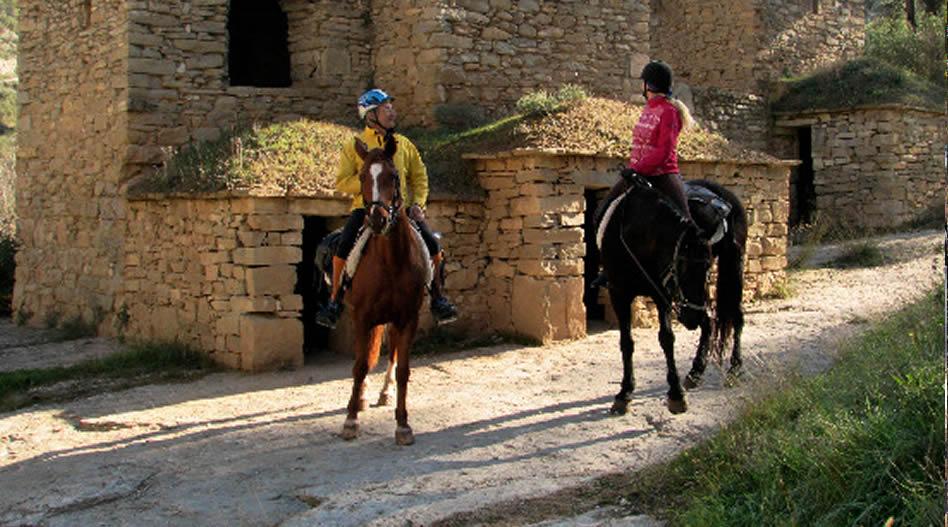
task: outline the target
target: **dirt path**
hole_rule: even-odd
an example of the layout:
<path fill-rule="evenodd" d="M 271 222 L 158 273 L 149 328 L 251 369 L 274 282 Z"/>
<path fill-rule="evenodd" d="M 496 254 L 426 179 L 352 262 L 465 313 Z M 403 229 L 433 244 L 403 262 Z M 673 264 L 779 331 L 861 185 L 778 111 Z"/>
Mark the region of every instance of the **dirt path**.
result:
<path fill-rule="evenodd" d="M 704 386 L 689 395 L 689 412 L 674 417 L 664 408 L 665 368 L 654 329 L 635 331 L 637 388 L 630 414 L 616 419 L 606 414 L 620 374 L 616 331 L 607 331 L 576 342 L 532 348 L 498 346 L 415 360 L 408 405 L 418 442 L 412 447 L 395 447 L 393 413 L 390 408 L 371 408 L 362 415 L 362 437 L 350 443 L 338 439 L 350 386 L 348 361 L 328 358 L 297 371 L 263 375 L 217 374 L 189 384 L 147 386 L 51 406 L 38 407 L 0 416 L 0 525 L 279 525 L 283 526 L 350 525 L 419 525 L 455 512 L 487 507 L 500 501 L 544 494 L 610 472 L 636 469 L 668 458 L 705 436 L 731 416 L 748 388 L 724 389 L 718 372 L 710 367 Z M 942 276 L 941 233 L 932 232 L 886 238 L 882 247 L 898 261 L 873 269 L 803 271 L 793 274 L 798 294 L 791 299 L 749 305 L 745 336 L 746 368 L 753 380 L 764 382 L 775 369 L 800 366 L 813 372 L 830 364 L 826 349 L 929 290 Z M 687 371 L 695 344 L 695 335 L 678 331 L 678 369 Z M 378 390 L 382 372 L 370 375 L 370 390 Z"/>

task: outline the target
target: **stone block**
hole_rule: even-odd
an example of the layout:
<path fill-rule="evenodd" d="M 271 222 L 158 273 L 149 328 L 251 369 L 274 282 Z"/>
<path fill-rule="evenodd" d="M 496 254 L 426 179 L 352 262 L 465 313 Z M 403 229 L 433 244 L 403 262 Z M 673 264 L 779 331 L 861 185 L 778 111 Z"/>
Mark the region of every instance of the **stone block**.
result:
<path fill-rule="evenodd" d="M 247 219 L 248 225 L 254 230 L 271 232 L 276 231 L 284 232 L 285 231 L 298 231 L 303 229 L 303 219 L 301 215 L 293 214 L 283 214 L 271 215 L 251 214 Z"/>
<path fill-rule="evenodd" d="M 272 246 L 270 247 L 261 247 L 239 248 L 233 251 L 233 262 L 240 265 L 255 266 L 266 266 L 284 264 L 295 264 L 299 263 L 302 257 L 302 251 L 299 247 Z"/>
<path fill-rule="evenodd" d="M 245 282 L 248 295 L 252 296 L 292 294 L 294 290 L 297 279 L 296 268 L 290 265 L 277 265 L 273 266 L 250 268 L 246 269 L 245 274 Z"/>
<path fill-rule="evenodd" d="M 275 298 L 270 296 L 232 296 L 230 300 L 229 304 L 233 311 L 237 313 L 271 313 L 278 310 L 278 306 Z"/>
<path fill-rule="evenodd" d="M 303 308 L 303 300 L 301 295 L 290 294 L 286 295 L 281 295 L 278 300 L 278 306 L 280 311 L 287 312 L 293 311 L 294 312 L 300 312 Z"/>
<path fill-rule="evenodd" d="M 245 315 L 240 317 L 240 338 L 239 342 L 241 362 L 241 369 L 252 372 L 271 370 L 287 367 L 300 367 L 303 363 L 303 324 L 297 319 L 258 315 Z"/>

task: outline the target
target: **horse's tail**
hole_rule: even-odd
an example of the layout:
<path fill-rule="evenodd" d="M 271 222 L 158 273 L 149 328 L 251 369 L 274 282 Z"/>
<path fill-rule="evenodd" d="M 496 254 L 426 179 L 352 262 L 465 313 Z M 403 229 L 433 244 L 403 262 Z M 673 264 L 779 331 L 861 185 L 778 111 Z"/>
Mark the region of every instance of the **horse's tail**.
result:
<path fill-rule="evenodd" d="M 748 226 L 746 212 L 739 199 L 730 191 L 718 184 L 704 180 L 692 182 L 711 190 L 731 204 L 732 208 L 727 218 L 729 232 L 711 248 L 718 259 L 716 286 L 715 315 L 713 337 L 713 348 L 718 357 L 721 357 L 736 325 L 743 325 L 743 311 L 742 307 L 743 291 L 743 268 Z"/>

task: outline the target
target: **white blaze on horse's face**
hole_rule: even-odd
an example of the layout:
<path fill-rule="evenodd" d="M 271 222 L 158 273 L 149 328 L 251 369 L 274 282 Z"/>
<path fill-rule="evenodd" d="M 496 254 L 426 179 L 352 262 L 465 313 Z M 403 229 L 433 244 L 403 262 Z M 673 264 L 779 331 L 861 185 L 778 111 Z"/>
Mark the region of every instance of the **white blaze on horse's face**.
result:
<path fill-rule="evenodd" d="M 373 179 L 372 194 L 372 202 L 378 202 L 380 193 L 379 189 L 378 176 L 383 172 L 383 167 L 381 163 L 375 163 L 370 166 L 369 171 Z"/>

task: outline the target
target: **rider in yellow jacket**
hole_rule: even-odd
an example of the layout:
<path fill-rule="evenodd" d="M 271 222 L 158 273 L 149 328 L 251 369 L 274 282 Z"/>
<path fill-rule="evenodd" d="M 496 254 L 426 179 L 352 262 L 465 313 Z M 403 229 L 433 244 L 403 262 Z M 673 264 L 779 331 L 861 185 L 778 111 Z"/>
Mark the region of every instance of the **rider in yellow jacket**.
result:
<path fill-rule="evenodd" d="M 358 102 L 359 114 L 365 125 L 360 139 L 371 149 L 384 147 L 385 139 L 388 134 L 393 134 L 398 146 L 393 161 L 400 175 L 401 194 L 408 197 L 405 204 L 410 204 L 408 214 L 417 226 L 432 258 L 435 274 L 431 289 L 431 312 L 439 323 L 451 322 L 457 318 L 457 310 L 443 295 L 443 252 L 438 241 L 426 223 L 424 210 L 428 195 L 428 178 L 426 168 L 416 147 L 406 137 L 394 133 L 397 115 L 392 105 L 392 98 L 378 88 L 363 93 Z M 344 228 L 341 240 L 333 260 L 333 284 L 330 301 L 317 313 L 316 322 L 323 326 L 334 328 L 343 309 L 342 296 L 345 292 L 340 290 L 340 282 L 346 259 L 354 246 L 359 230 L 365 222 L 366 211 L 361 194 L 361 184 L 358 175 L 364 163 L 355 150 L 355 137 L 344 145 L 336 177 L 336 187 L 339 191 L 353 196 L 352 212 Z"/>

